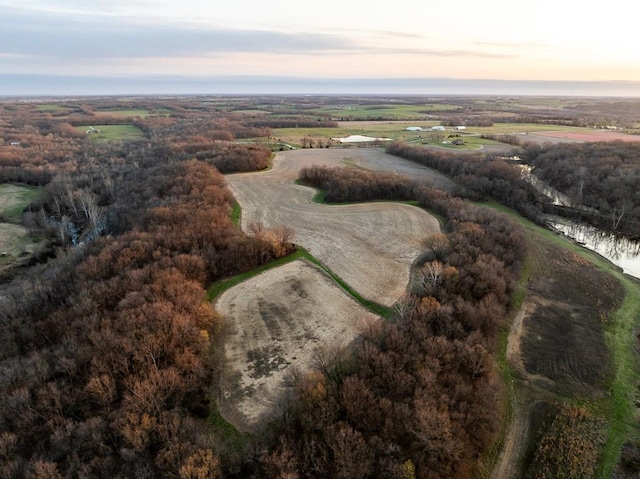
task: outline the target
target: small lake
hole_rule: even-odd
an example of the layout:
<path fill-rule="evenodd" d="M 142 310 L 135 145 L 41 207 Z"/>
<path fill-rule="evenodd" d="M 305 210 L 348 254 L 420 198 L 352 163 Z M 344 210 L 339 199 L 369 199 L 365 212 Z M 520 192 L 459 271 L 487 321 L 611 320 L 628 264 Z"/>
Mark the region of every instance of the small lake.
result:
<path fill-rule="evenodd" d="M 557 220 L 549 224 L 555 228 L 582 245 L 587 248 L 598 253 L 609 260 L 614 264 L 622 268 L 625 273 L 640 279 L 640 241 L 636 241 L 604 231 L 594 227 L 586 225 L 571 222 L 567 220 Z"/>

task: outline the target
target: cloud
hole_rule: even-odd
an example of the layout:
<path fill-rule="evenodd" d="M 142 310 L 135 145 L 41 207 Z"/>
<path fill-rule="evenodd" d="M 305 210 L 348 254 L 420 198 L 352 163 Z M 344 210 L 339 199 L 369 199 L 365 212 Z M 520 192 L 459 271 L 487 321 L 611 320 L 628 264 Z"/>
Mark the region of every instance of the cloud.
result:
<path fill-rule="evenodd" d="M 242 30 L 232 30 L 221 28 L 200 28 L 189 26 L 134 24 L 123 22 L 118 23 L 112 19 L 70 15 L 48 14 L 34 15 L 10 10 L 4 12 L 0 20 L 0 48 L 4 54 L 75 58 L 116 57 L 154 57 L 195 56 L 219 53 L 255 52 L 274 53 L 295 53 L 340 50 L 357 47 L 352 40 L 337 35 L 313 33 L 309 34 L 292 34 L 270 31 Z"/>
<path fill-rule="evenodd" d="M 532 48 L 542 47 L 547 46 L 541 43 L 537 42 L 528 42 L 524 43 L 520 42 L 483 42 L 477 41 L 473 43 L 482 47 L 493 47 L 513 49 Z"/>
<path fill-rule="evenodd" d="M 188 25 L 162 24 L 152 24 L 141 19 L 132 24 L 131 18 L 41 11 L 37 15 L 34 11 L 6 8 L 0 19 L 0 58 L 30 58 L 70 60 L 145 58 L 202 57 L 224 54 L 254 53 L 271 54 L 306 54 L 419 55 L 445 57 L 467 56 L 485 58 L 508 58 L 512 55 L 475 50 L 456 50 L 434 47 L 421 48 L 427 39 L 421 36 L 388 31 L 350 32 L 348 36 L 339 32 L 319 33 L 285 33 L 277 31 L 239 30 Z M 382 46 L 377 46 L 376 38 L 387 38 Z"/>
<path fill-rule="evenodd" d="M 478 50 L 464 50 L 441 48 L 378 48 L 367 50 L 363 53 L 390 54 L 394 55 L 403 54 L 420 55 L 440 57 L 467 57 L 488 58 L 501 59 L 514 58 L 518 56 L 514 54 L 507 54 Z"/>

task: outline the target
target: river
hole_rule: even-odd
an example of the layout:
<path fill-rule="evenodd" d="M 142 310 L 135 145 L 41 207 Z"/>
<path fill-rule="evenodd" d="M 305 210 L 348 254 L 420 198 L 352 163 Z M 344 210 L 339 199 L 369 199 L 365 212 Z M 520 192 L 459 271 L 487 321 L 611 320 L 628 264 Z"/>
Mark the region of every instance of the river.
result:
<path fill-rule="evenodd" d="M 621 268 L 625 273 L 640 279 L 640 241 L 635 241 L 619 235 L 601 230 L 592 226 L 563 219 L 555 218 L 549 224 L 567 236 L 589 249 L 596 252 Z M 572 206 L 572 202 L 567 196 L 545 183 L 532 173 L 532 168 L 527 165 L 521 165 L 521 176 L 530 183 L 554 205 L 567 206 Z"/>
<path fill-rule="evenodd" d="M 609 260 L 614 264 L 620 267 L 625 273 L 640 279 L 640 241 L 631 240 L 625 237 L 604 231 L 588 225 L 572 222 L 568 220 L 554 218 L 550 225 L 582 245 L 587 248 L 598 253 Z"/>

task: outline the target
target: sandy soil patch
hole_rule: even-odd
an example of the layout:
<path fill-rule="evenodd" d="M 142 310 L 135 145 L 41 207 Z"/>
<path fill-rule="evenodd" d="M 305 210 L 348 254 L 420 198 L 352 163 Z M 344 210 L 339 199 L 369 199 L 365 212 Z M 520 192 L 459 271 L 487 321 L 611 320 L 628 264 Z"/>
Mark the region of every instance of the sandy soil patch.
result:
<path fill-rule="evenodd" d="M 310 369 L 317 350 L 327 345 L 345 347 L 354 340 L 367 322 L 376 320 L 376 316 L 367 311 L 340 288 L 320 268 L 298 259 L 281 267 L 269 270 L 230 289 L 221 295 L 214 306 L 225 317 L 224 346 L 225 371 L 220 387 L 219 409 L 223 416 L 241 430 L 253 430 L 277 408 L 278 401 L 285 389 L 284 381 L 292 365 L 304 370 Z"/>
<path fill-rule="evenodd" d="M 441 230 L 437 219 L 423 210 L 412 206 L 392 202 L 334 206 L 312 203 L 315 190 L 293 183 L 302 167 L 313 165 L 351 165 L 409 173 L 413 167 L 414 177 L 430 171 L 419 166 L 400 161 L 395 157 L 373 150 L 355 151 L 335 150 L 298 150 L 279 153 L 274 161 L 274 168 L 268 172 L 231 175 L 227 178 L 230 187 L 243 209 L 242 228 L 246 231 L 251 222 L 260 221 L 268 227 L 284 225 L 296 230 L 295 242 L 303 246 L 365 298 L 390 307 L 404 291 L 408 283 L 411 265 L 423 250 L 421 243 L 428 235 Z"/>

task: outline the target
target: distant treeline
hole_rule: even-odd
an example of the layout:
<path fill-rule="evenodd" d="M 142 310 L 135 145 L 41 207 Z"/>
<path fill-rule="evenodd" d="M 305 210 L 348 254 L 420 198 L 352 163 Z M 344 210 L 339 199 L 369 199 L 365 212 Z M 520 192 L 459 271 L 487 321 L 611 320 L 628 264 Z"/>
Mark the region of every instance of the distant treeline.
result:
<path fill-rule="evenodd" d="M 491 210 L 470 206 L 441 192 L 408 180 L 366 171 L 319 167 L 312 167 L 302 171 L 301 179 L 311 185 L 327 189 L 330 200 L 406 199 L 410 196 L 445 218 L 447 233 L 424 238 L 428 256 L 418 271 L 416 288 L 397 303 L 395 320 L 380 323 L 366 331 L 354 355 L 334 352 L 321 357 L 316 371 L 297 378 L 295 397 L 275 437 L 278 444 L 261 462 L 260 477 L 367 478 L 379 477 L 400 478 L 471 477 L 479 457 L 493 444 L 503 419 L 505 394 L 496 366 L 497 332 L 505 317 L 526 246 L 522 231 L 505 216 Z"/>
<path fill-rule="evenodd" d="M 488 139 L 500 142 L 517 146 L 522 143 L 520 137 L 514 134 L 491 134 L 483 133 L 480 138 Z"/>
<path fill-rule="evenodd" d="M 265 128 L 263 127 L 274 128 L 336 128 L 339 126 L 337 122 L 317 118 L 317 119 L 307 117 L 293 118 L 282 118 L 266 116 L 256 119 L 252 119 L 247 122 L 248 126 Z"/>

